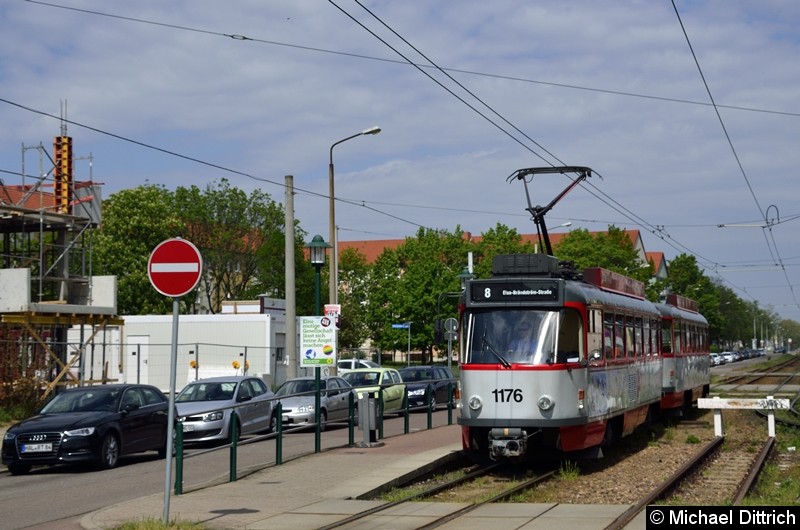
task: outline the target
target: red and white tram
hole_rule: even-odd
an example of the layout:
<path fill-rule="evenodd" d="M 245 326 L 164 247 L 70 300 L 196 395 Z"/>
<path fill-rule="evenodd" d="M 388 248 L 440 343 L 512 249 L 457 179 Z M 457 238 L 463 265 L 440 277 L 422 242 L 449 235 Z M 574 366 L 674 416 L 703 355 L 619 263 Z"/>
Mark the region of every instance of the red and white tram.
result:
<path fill-rule="evenodd" d="M 519 169 L 507 179 L 524 181 L 529 211 L 539 231 L 546 254 L 516 254 L 495 256 L 491 278 L 467 281 L 460 305 L 459 346 L 460 386 L 458 408 L 464 449 L 477 457 L 503 458 L 544 457 L 557 453 L 580 457 L 600 457 L 603 449 L 664 410 L 684 410 L 709 389 L 708 325 L 693 301 L 672 295 L 662 304 L 646 300 L 644 283 L 606 269 L 588 268 L 580 271 L 553 256 L 543 216 L 570 190 L 592 174 L 590 168 L 579 166 Z M 536 174 L 574 173 L 579 176 L 547 206 L 532 206 L 527 184 Z"/>

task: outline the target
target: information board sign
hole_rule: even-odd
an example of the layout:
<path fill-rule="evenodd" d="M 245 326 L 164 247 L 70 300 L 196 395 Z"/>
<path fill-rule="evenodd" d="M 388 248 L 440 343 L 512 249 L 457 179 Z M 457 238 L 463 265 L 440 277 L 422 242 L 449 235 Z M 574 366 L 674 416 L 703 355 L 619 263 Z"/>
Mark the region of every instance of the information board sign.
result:
<path fill-rule="evenodd" d="M 326 316 L 312 316 L 308 317 L 299 317 L 300 331 L 300 367 L 335 367 L 337 352 L 336 343 L 336 326 L 333 318 Z"/>

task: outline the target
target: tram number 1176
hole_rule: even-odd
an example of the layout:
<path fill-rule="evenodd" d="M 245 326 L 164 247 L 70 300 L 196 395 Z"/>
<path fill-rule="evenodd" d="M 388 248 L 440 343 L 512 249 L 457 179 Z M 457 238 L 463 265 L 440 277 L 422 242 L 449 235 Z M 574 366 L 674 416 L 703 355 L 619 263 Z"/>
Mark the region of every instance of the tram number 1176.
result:
<path fill-rule="evenodd" d="M 520 404 L 523 400 L 523 394 L 521 389 L 503 388 L 505 389 L 496 389 L 491 392 L 494 396 L 495 402 L 505 403 L 509 403 L 513 401 Z"/>

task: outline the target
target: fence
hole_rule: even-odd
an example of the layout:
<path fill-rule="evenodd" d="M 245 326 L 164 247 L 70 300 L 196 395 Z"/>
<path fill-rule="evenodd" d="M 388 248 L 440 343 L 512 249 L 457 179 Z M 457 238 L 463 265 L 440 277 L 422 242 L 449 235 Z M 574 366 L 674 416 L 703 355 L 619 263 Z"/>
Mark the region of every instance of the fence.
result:
<path fill-rule="evenodd" d="M 192 458 L 197 458 L 215 451 L 229 450 L 228 480 L 232 482 L 238 480 L 238 452 L 241 446 L 271 439 L 275 439 L 275 465 L 283 465 L 283 438 L 286 434 L 314 428 L 314 453 L 320 453 L 322 445 L 321 437 L 323 433 L 319 408 L 315 410 L 315 420 L 313 424 L 304 424 L 284 430 L 281 399 L 310 394 L 306 392 L 273 398 L 274 410 L 277 415 L 277 425 L 275 432 L 253 436 L 243 441 L 239 437 L 238 429 L 234 428 L 230 434 L 231 442 L 185 455 L 184 449 L 183 432 L 179 421 L 175 430 L 175 472 L 174 491 L 176 495 L 183 494 L 186 461 Z M 434 429 L 434 408 L 432 399 L 433 391 L 432 385 L 427 385 L 425 406 L 409 407 L 408 398 L 403 400 L 403 408 L 385 412 L 381 405 L 383 401 L 383 387 L 379 387 L 378 395 L 364 398 L 376 400 L 370 404 L 370 409 L 375 411 L 375 426 L 370 423 L 365 425 L 362 419 L 370 415 L 355 410 L 357 406 L 364 407 L 363 399 L 356 400 L 355 395 L 351 394 L 347 424 L 348 434 L 347 446 L 355 446 L 355 428 L 364 431 L 363 447 L 370 447 L 380 445 L 377 441 L 384 438 L 384 414 L 401 414 L 404 418 L 402 435 L 411 432 L 410 419 L 412 411 L 424 411 L 426 418 L 426 429 Z M 450 380 L 446 410 L 446 425 L 453 425 L 454 391 L 457 384 L 456 380 Z M 237 421 L 230 421 L 231 425 L 237 426 Z M 328 422 L 331 426 L 337 422 Z M 321 399 L 321 395 L 314 398 Z M 221 410 L 217 407 L 212 410 Z"/>

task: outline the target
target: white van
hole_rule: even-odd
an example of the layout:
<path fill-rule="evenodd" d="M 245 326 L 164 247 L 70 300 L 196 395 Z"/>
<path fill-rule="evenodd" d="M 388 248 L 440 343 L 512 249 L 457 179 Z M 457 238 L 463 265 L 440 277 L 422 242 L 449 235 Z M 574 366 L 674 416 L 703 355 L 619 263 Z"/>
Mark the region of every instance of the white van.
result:
<path fill-rule="evenodd" d="M 337 373 L 340 375 L 354 369 L 363 368 L 377 368 L 380 366 L 378 364 L 372 361 L 363 359 L 340 359 L 337 363 Z"/>

